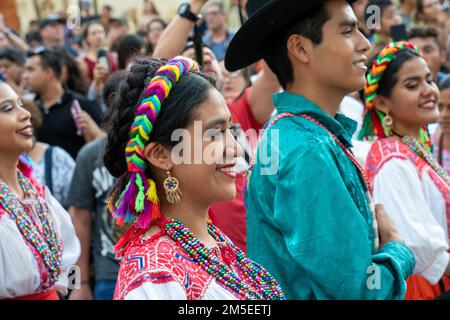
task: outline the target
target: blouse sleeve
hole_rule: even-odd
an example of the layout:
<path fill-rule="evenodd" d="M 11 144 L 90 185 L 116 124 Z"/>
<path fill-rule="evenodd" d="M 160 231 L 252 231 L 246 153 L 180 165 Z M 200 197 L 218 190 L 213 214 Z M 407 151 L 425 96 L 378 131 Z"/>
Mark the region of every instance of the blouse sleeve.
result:
<path fill-rule="evenodd" d="M 132 290 L 125 296 L 125 300 L 187 300 L 186 292 L 178 282 L 174 281 L 162 283 L 149 282 L 145 282 L 140 286 Z"/>
<path fill-rule="evenodd" d="M 449 261 L 448 245 L 443 227 L 438 223 L 432 213 L 424 195 L 422 188 L 422 182 L 414 165 L 408 160 L 394 158 L 385 163 L 375 177 L 373 187 L 373 198 L 375 203 L 381 203 L 391 218 L 395 221 L 396 227 L 406 244 L 414 254 L 416 258 L 415 274 L 420 274 L 433 284 L 437 283 L 444 273 Z"/>
<path fill-rule="evenodd" d="M 56 286 L 67 288 L 69 285 L 69 279 L 68 277 L 69 273 L 76 264 L 80 255 L 80 244 L 75 232 L 75 230 L 71 218 L 67 212 L 55 198 L 54 198 L 46 187 L 45 192 L 46 200 L 49 208 L 49 212 L 54 219 L 58 233 L 62 240 L 63 245 L 62 262 L 62 269 L 59 281 L 57 282 Z"/>

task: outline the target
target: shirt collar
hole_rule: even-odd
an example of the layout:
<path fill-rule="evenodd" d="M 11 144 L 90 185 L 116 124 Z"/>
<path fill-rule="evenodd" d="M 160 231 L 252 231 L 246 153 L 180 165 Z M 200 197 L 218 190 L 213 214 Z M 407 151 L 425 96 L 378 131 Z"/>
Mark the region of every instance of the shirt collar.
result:
<path fill-rule="evenodd" d="M 279 113 L 289 112 L 295 114 L 308 114 L 321 123 L 349 147 L 352 147 L 351 139 L 357 127 L 357 123 L 353 120 L 338 112 L 334 118 L 329 115 L 318 106 L 301 95 L 294 94 L 286 92 L 281 92 L 283 93 L 274 94 L 273 99 L 276 108 Z"/>

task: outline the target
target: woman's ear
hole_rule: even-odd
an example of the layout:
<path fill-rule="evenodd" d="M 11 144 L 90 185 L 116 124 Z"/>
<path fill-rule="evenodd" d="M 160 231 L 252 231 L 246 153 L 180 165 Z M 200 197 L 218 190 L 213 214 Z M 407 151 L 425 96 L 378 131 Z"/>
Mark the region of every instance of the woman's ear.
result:
<path fill-rule="evenodd" d="M 374 102 L 375 108 L 381 111 L 386 114 L 389 114 L 390 112 L 390 107 L 388 99 L 382 96 L 379 95 L 374 98 Z"/>
<path fill-rule="evenodd" d="M 310 40 L 302 36 L 297 34 L 292 34 L 289 38 L 287 42 L 287 46 L 288 52 L 291 55 L 296 59 L 305 64 L 310 62 L 310 57 L 312 45 Z"/>
<path fill-rule="evenodd" d="M 152 142 L 147 145 L 144 151 L 144 155 L 148 162 L 155 167 L 160 169 L 164 171 L 169 171 L 173 168 L 173 163 L 171 157 L 171 151 L 165 147 L 158 143 Z"/>

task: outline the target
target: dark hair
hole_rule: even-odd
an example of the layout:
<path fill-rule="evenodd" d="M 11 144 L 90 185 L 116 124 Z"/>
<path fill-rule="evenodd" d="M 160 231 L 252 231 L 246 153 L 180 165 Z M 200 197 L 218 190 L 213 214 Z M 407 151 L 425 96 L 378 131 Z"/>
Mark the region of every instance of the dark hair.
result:
<path fill-rule="evenodd" d="M 104 30 L 104 28 L 100 21 L 93 21 L 86 23 L 83 27 L 82 36 L 82 40 L 85 42 L 88 36 L 90 27 L 94 25 L 100 25 Z"/>
<path fill-rule="evenodd" d="M 408 39 L 417 38 L 433 38 L 433 39 L 440 49 L 441 45 L 439 39 L 439 32 L 435 27 L 431 26 L 415 26 L 408 30 Z"/>
<path fill-rule="evenodd" d="M 67 88 L 74 91 L 84 95 L 87 93 L 88 81 L 85 75 L 80 71 L 79 65 L 77 61 L 64 47 L 60 46 L 56 46 L 51 48 L 60 55 L 62 63 L 67 69 L 68 76 L 67 83 L 65 84 Z"/>
<path fill-rule="evenodd" d="M 34 41 L 41 43 L 42 42 L 42 38 L 39 31 L 36 31 L 32 32 L 28 32 L 25 37 L 25 41 L 29 44 Z"/>
<path fill-rule="evenodd" d="M 404 63 L 412 59 L 421 57 L 416 52 L 410 49 L 404 49 L 399 51 L 396 56 L 394 60 L 389 64 L 382 76 L 379 82 L 378 90 L 378 94 L 385 97 L 389 97 L 398 80 L 398 73 Z M 369 73 L 372 67 L 372 63 L 368 67 L 368 71 Z M 376 61 L 374 59 L 372 62 Z"/>
<path fill-rule="evenodd" d="M 102 128 L 107 131 L 113 116 L 116 112 L 113 107 L 116 96 L 118 93 L 120 82 L 126 79 L 127 74 L 126 70 L 119 70 L 112 73 L 108 78 L 104 85 L 102 95 L 103 101 L 107 108 L 106 114 L 104 119 L 102 123 Z"/>
<path fill-rule="evenodd" d="M 293 82 L 293 67 L 288 55 L 287 44 L 289 37 L 295 34 L 301 35 L 311 40 L 316 45 L 320 44 L 323 38 L 322 29 L 325 22 L 329 20 L 330 16 L 326 8 L 325 2 L 319 6 L 308 12 L 289 24 L 280 31 L 275 33 L 268 42 L 263 56 L 269 67 L 274 72 L 284 90 L 288 84 Z"/>
<path fill-rule="evenodd" d="M 423 1 L 423 0 L 417 0 L 416 3 L 416 18 L 418 19 L 419 14 L 423 13 L 424 6 Z"/>
<path fill-rule="evenodd" d="M 25 55 L 16 48 L 12 46 L 6 46 L 8 47 L 0 48 L 0 59 L 5 59 L 10 61 L 22 67 L 25 63 Z"/>
<path fill-rule="evenodd" d="M 157 17 L 152 19 L 147 23 L 146 28 L 147 26 L 147 31 L 148 33 L 151 24 L 155 22 L 159 22 L 163 26 L 164 30 L 167 26 L 167 23 L 161 18 L 159 17 Z"/>
<path fill-rule="evenodd" d="M 117 94 L 109 103 L 111 114 L 108 126 L 108 139 L 104 159 L 105 166 L 113 176 L 119 177 L 128 171 L 125 156 L 125 147 L 129 140 L 130 129 L 135 116 L 135 112 L 142 97 L 144 89 L 160 67 L 165 64 L 162 60 L 146 58 L 137 61 L 126 74 L 126 78 L 120 82 Z M 208 98 L 208 90 L 214 87 L 215 83 L 213 79 L 201 73 L 189 72 L 181 77 L 171 91 L 168 97 L 163 104 L 150 136 L 150 140 L 172 148 L 177 143 L 171 140 L 172 132 L 179 128 L 185 128 L 192 120 L 199 105 Z M 151 176 L 151 172 L 147 171 L 146 175 Z M 120 187 L 114 189 L 122 191 Z"/>
<path fill-rule="evenodd" d="M 119 69 L 126 69 L 127 63 L 133 56 L 137 55 L 144 45 L 143 40 L 139 36 L 135 35 L 127 35 L 119 42 L 117 51 L 118 57 Z"/>
<path fill-rule="evenodd" d="M 441 80 L 439 83 L 439 89 L 440 91 L 448 89 L 450 89 L 450 74 L 448 75 L 447 75 L 442 79 Z"/>
<path fill-rule="evenodd" d="M 40 64 L 43 69 L 48 69 L 48 68 L 52 69 L 54 73 L 56 78 L 59 79 L 61 78 L 63 63 L 61 54 L 56 51 L 53 49 L 47 49 L 47 48 L 40 51 L 38 52 L 40 53 L 30 52 L 27 57 L 39 56 L 40 58 Z"/>
<path fill-rule="evenodd" d="M 373 0 L 369 1 L 364 11 L 364 18 L 366 22 L 371 17 L 372 13 L 367 10 L 370 6 L 376 6 L 380 9 L 380 13 L 381 17 L 383 16 L 384 12 L 386 9 L 395 4 L 390 0 Z"/>

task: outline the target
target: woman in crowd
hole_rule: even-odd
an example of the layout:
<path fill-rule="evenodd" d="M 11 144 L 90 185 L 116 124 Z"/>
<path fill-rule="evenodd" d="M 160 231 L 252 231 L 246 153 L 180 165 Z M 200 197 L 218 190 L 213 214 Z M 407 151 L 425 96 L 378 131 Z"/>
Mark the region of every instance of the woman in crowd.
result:
<path fill-rule="evenodd" d="M 147 53 L 148 55 L 152 55 L 158 41 L 162 33 L 167 26 L 167 25 L 163 19 L 159 18 L 154 18 L 148 23 L 146 32 L 147 36 L 146 42 L 147 44 Z"/>
<path fill-rule="evenodd" d="M 94 78 L 94 70 L 97 64 L 98 60 L 98 51 L 106 47 L 106 35 L 104 27 L 98 22 L 92 22 L 85 25 L 82 37 L 84 41 L 85 49 L 83 59 L 86 65 L 89 82 L 92 82 Z M 110 68 L 109 73 L 116 71 L 118 68 L 117 58 L 110 52 L 107 52 L 107 60 Z"/>
<path fill-rule="evenodd" d="M 104 160 L 106 166 L 112 175 L 120 178 L 111 193 L 110 207 L 119 224 L 129 224 L 130 228 L 115 245 L 118 255 L 124 254 L 119 275 L 114 299 L 283 299 L 284 295 L 277 282 L 261 266 L 247 258 L 208 218 L 208 210 L 212 203 L 234 199 L 235 193 L 235 160 L 243 153 L 230 131 L 230 121 L 231 115 L 223 98 L 213 85 L 213 80 L 198 72 L 198 65 L 192 60 L 180 57 L 171 60 L 165 65 L 158 60 L 143 60 L 132 66 L 125 81 L 121 82 L 115 102 L 117 113 L 112 119 Z M 181 146 L 171 138 L 176 129 L 182 129 L 183 141 Z M 194 120 L 201 123 L 201 135 L 194 133 Z M 201 163 L 192 160 L 201 156 Z M 176 158 L 181 155 L 183 162 Z"/>
<path fill-rule="evenodd" d="M 400 234 L 414 254 L 416 259 L 415 274 L 407 280 L 407 290 L 405 299 L 432 299 L 450 288 L 450 269 L 448 248 L 449 232 L 450 177 L 432 157 L 430 140 L 426 128 L 427 124 L 438 119 L 438 109 L 439 91 L 432 79 L 432 75 L 424 59 L 418 54 L 418 50 L 410 42 L 393 42 L 383 49 L 369 70 L 365 92 L 365 103 L 366 107 L 363 126 L 359 136 L 371 139 L 376 138 L 367 157 L 366 168 L 375 203 L 381 203 L 394 221 Z"/>
<path fill-rule="evenodd" d="M 156 7 L 153 1 L 149 0 L 144 0 L 144 6 L 143 15 L 139 18 L 137 27 L 138 31 L 145 31 L 150 21 L 156 18 L 159 18 L 160 16 L 159 12 Z"/>
<path fill-rule="evenodd" d="M 70 217 L 45 187 L 31 177 L 31 166 L 28 158 L 21 155 L 33 146 L 33 131 L 30 120 L 30 113 L 24 109 L 19 98 L 9 85 L 0 81 L 0 151 L 1 155 L 0 160 L 0 240 L 0 299 L 12 299 L 55 300 L 59 299 L 58 292 L 63 295 L 67 294 L 69 267 L 75 264 L 79 256 L 80 246 L 75 234 Z"/>
<path fill-rule="evenodd" d="M 442 80 L 439 85 L 440 93 L 439 112 L 440 110 L 439 121 L 439 126 L 433 138 L 434 147 L 433 151 L 435 158 L 442 167 L 446 170 L 447 174 L 450 174 L 450 76 L 448 76 Z"/>

